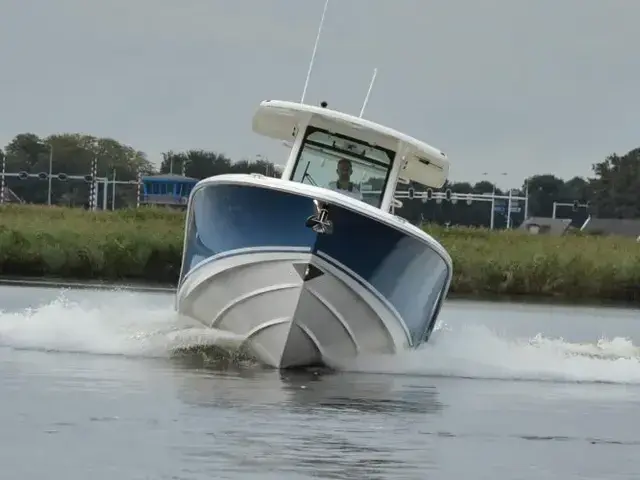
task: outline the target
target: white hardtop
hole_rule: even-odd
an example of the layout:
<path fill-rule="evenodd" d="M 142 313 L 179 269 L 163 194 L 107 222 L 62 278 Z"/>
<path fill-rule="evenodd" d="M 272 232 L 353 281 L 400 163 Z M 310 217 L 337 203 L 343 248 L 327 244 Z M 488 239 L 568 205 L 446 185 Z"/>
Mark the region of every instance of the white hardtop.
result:
<path fill-rule="evenodd" d="M 267 100 L 261 103 L 253 117 L 253 131 L 261 135 L 280 140 L 294 142 L 294 149 L 288 163 L 293 164 L 296 153 L 295 146 L 296 140 L 301 139 L 306 129 L 310 126 L 324 129 L 394 151 L 397 159 L 404 160 L 390 180 L 395 188 L 396 181 L 404 182 L 413 181 L 432 188 L 441 188 L 447 180 L 449 168 L 449 162 L 445 153 L 417 139 L 390 128 L 365 119 L 321 106 L 317 106 L 287 101 Z M 283 178 L 293 165 L 288 165 Z"/>

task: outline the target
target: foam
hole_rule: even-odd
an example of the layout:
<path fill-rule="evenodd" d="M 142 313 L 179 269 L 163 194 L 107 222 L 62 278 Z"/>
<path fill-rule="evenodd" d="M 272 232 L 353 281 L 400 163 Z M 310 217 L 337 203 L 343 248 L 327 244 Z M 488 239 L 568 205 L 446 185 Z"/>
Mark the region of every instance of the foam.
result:
<path fill-rule="evenodd" d="M 463 324 L 454 328 L 440 323 L 428 343 L 418 350 L 393 356 L 365 357 L 337 367 L 344 370 L 377 373 L 475 378 L 640 384 L 640 348 L 626 338 L 598 339 L 593 343 L 572 343 L 560 338 L 548 338 L 540 334 L 530 338 L 510 338 L 479 324 Z M 0 346 L 14 348 L 149 357 L 168 357 L 177 348 L 223 344 L 228 349 L 236 348 L 242 340 L 232 335 L 195 325 L 178 316 L 173 310 L 170 297 L 156 296 L 161 301 L 149 301 L 149 297 L 135 292 L 113 291 L 81 301 L 71 301 L 64 293 L 53 301 L 40 307 L 16 312 L 0 312 Z"/>
<path fill-rule="evenodd" d="M 72 301 L 63 293 L 54 301 L 40 307 L 16 312 L 0 312 L 0 345 L 14 348 L 86 353 L 152 357 L 167 357 L 177 348 L 195 345 L 210 345 L 222 342 L 233 344 L 234 338 L 221 332 L 190 324 L 175 313 L 169 302 L 151 302 L 140 294 L 129 292 L 108 292 L 100 303 L 94 300 L 77 302 Z"/>
<path fill-rule="evenodd" d="M 464 325 L 454 328 L 439 324 L 429 343 L 417 350 L 392 357 L 376 357 L 360 358 L 355 362 L 340 366 L 344 369 L 374 373 L 388 373 L 433 376 L 449 376 L 471 378 L 488 378 L 499 379 L 640 384 L 640 349 L 627 338 L 599 339 L 594 343 L 570 343 L 561 338 L 546 338 L 541 333 L 532 338 L 509 338 L 481 325 Z"/>

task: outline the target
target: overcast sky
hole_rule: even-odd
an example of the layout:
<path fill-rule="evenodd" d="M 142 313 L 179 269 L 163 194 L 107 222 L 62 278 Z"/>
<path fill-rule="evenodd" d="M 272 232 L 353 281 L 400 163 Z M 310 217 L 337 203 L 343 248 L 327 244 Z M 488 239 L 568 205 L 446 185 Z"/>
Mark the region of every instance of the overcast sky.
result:
<path fill-rule="evenodd" d="M 332 107 L 358 114 L 374 67 L 379 71 L 365 117 L 403 131 L 447 152 L 452 163 L 451 179 L 477 181 L 487 172 L 499 183 L 520 185 L 524 176 L 550 172 L 565 178 L 590 174 L 591 164 L 614 152 L 622 154 L 639 145 L 640 58 L 638 54 L 639 0 L 331 0 L 306 100 L 314 104 L 326 99 Z M 147 152 L 152 161 L 159 162 L 161 151 L 198 148 L 215 150 L 236 159 L 262 154 L 281 164 L 287 151 L 277 142 L 259 137 L 251 131 L 251 117 L 261 99 L 299 100 L 324 0 L 0 0 L 0 142 L 3 146 L 17 133 L 29 131 L 42 135 L 73 131 L 109 136 Z"/>

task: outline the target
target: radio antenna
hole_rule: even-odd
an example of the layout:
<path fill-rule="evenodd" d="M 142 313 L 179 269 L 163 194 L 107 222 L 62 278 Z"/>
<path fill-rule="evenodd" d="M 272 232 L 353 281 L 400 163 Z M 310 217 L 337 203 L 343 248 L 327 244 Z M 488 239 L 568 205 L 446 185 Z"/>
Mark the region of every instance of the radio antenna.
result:
<path fill-rule="evenodd" d="M 300 103 L 304 103 L 304 101 L 314 62 L 318 46 L 327 9 L 330 0 L 326 0 L 325 3 L 322 14 L 317 34 L 308 70 L 304 86 Z"/>
<path fill-rule="evenodd" d="M 377 75 L 377 68 L 374 68 L 373 75 L 367 92 L 360 112 L 359 117 L 362 118 L 365 109 L 368 103 L 371 92 Z"/>

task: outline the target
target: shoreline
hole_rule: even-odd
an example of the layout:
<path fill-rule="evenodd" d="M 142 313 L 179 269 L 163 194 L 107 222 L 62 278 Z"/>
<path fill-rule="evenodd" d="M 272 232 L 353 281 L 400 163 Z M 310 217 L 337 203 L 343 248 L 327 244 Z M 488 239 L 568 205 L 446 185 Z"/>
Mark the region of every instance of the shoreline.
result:
<path fill-rule="evenodd" d="M 124 290 L 145 293 L 175 293 L 175 286 L 159 283 L 156 285 L 150 283 L 136 282 L 114 282 L 98 280 L 90 281 L 79 279 L 64 279 L 52 277 L 33 278 L 21 277 L 0 277 L 0 286 L 30 287 L 39 288 L 71 289 L 84 290 Z"/>
<path fill-rule="evenodd" d="M 102 280 L 89 281 L 81 279 L 67 279 L 52 277 L 31 278 L 27 277 L 0 276 L 0 287 L 5 286 L 62 289 L 109 291 L 120 290 L 142 293 L 175 294 L 176 286 L 159 282 L 113 282 Z M 555 306 L 568 308 L 575 307 L 590 307 L 632 310 L 638 310 L 639 306 L 632 302 L 592 299 L 569 299 L 565 297 L 558 297 L 526 295 L 473 294 L 449 293 L 445 302 L 461 302 L 494 304 L 499 303 L 527 305 Z"/>
<path fill-rule="evenodd" d="M 0 207 L 0 274 L 4 284 L 102 289 L 116 288 L 161 293 L 172 292 L 180 274 L 185 222 L 184 212 L 154 208 L 145 208 L 104 212 L 93 212 L 63 207 L 15 206 Z M 468 227 L 445 228 L 426 224 L 424 229 L 444 247 L 452 258 L 454 269 L 449 299 L 463 299 L 573 305 L 611 305 L 640 306 L 640 244 L 629 238 L 575 235 L 560 236 L 530 235 L 514 230 L 498 231 Z"/>

